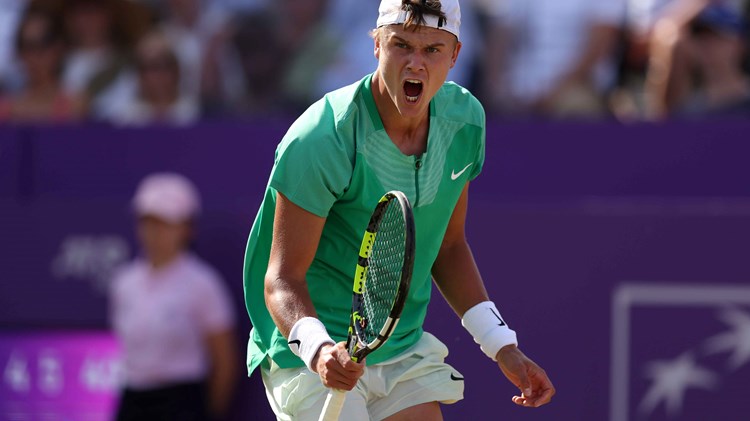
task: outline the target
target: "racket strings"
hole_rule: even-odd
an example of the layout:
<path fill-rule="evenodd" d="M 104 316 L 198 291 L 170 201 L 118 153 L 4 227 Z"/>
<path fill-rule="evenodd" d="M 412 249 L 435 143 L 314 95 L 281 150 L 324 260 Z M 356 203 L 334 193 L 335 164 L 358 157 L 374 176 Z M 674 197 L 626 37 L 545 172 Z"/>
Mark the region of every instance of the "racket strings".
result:
<path fill-rule="evenodd" d="M 369 260 L 368 273 L 363 292 L 364 307 L 363 307 L 367 323 L 363 330 L 366 336 L 365 341 L 370 344 L 377 338 L 378 334 L 387 321 L 399 287 L 404 260 L 404 253 L 406 237 L 404 218 L 400 207 L 397 202 L 391 202 L 387 206 L 377 232 Z"/>

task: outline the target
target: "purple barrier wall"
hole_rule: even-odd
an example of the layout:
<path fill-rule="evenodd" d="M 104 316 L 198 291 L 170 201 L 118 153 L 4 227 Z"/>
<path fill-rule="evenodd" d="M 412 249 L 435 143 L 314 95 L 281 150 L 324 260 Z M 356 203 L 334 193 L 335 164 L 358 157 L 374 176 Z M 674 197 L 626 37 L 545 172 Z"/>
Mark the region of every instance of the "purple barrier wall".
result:
<path fill-rule="evenodd" d="M 467 232 L 488 289 L 518 335 L 524 350 L 548 371 L 559 390 L 553 404 L 536 410 L 515 407 L 510 400 L 514 391 L 491 361 L 487 360 L 437 293 L 431 306 L 427 328 L 450 346 L 449 361 L 466 376 L 466 400 L 444 408 L 445 419 L 494 418 L 507 420 L 746 419 L 747 405 L 743 400 L 750 375 L 750 266 L 746 264 L 750 231 L 750 176 L 746 163 L 749 122 L 645 126 L 495 124 L 489 127 L 485 171 L 473 185 Z M 114 130 L 103 126 L 0 130 L 0 324 L 6 330 L 106 328 L 104 289 L 110 268 L 134 255 L 132 220 L 127 203 L 139 178 L 152 171 L 175 170 L 192 177 L 206 200 L 195 249 L 221 271 L 235 296 L 242 340 L 250 329 L 242 303 L 241 266 L 245 240 L 263 191 L 276 145 L 289 121 L 249 124 L 208 124 L 189 129 Z M 235 407 L 235 419 L 271 419 L 257 375 L 243 382 Z"/>
<path fill-rule="evenodd" d="M 0 129 L 0 198 L 12 198 L 22 196 L 24 184 L 22 178 L 24 170 L 28 172 L 28 167 L 24 165 L 26 155 L 22 149 L 23 132 L 19 130 L 5 129 Z"/>

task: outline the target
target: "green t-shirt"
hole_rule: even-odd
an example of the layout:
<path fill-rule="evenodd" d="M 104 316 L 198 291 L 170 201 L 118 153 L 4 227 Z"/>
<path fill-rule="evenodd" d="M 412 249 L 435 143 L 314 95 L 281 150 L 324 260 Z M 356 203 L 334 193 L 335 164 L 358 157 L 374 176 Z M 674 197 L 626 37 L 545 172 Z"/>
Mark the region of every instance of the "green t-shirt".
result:
<path fill-rule="evenodd" d="M 308 288 L 319 317 L 335 341 L 346 340 L 354 275 L 360 243 L 371 213 L 380 197 L 390 189 L 405 192 L 413 207 L 416 231 L 413 279 L 402 316 L 391 338 L 367 358 L 367 364 L 374 364 L 398 355 L 419 340 L 431 293 L 431 269 L 441 245 L 449 219 L 465 184 L 479 174 L 484 161 L 485 115 L 482 106 L 467 90 L 451 82 L 445 83 L 430 103 L 430 123 L 426 152 L 419 157 L 403 155 L 386 134 L 374 101 L 370 85 L 372 74 L 361 81 L 328 94 L 305 111 L 290 128 L 277 148 L 274 164 L 264 198 L 248 239 L 244 267 L 244 289 L 246 306 L 253 326 L 248 346 L 248 368 L 250 373 L 269 356 L 282 368 L 303 366 L 303 362 L 290 351 L 286 340 L 277 329 L 265 305 L 264 280 L 269 258 L 277 191 L 299 206 L 326 220 L 315 257 L 307 273 Z"/>

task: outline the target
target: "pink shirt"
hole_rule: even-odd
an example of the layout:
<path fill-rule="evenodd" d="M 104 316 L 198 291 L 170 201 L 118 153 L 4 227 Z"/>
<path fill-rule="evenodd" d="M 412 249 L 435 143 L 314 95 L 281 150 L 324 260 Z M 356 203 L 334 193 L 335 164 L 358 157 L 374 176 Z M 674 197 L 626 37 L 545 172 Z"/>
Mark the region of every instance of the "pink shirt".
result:
<path fill-rule="evenodd" d="M 147 389 L 171 383 L 205 380 L 209 369 L 209 358 L 205 340 L 207 335 L 234 328 L 234 313 L 229 295 L 219 274 L 196 256 L 186 253 L 164 268 L 155 271 L 145 260 L 139 259 L 127 265 L 114 277 L 110 292 L 110 314 L 113 327 L 123 347 L 125 386 L 136 389 Z"/>

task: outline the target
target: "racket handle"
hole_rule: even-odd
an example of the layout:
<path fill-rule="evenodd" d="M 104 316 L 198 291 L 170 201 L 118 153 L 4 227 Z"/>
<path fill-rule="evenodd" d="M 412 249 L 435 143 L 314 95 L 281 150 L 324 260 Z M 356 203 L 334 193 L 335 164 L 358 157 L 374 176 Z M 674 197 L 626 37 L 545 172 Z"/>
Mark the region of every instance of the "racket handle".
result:
<path fill-rule="evenodd" d="M 320 416 L 319 421 L 338 421 L 346 396 L 346 391 L 331 389 L 328 394 Z"/>

